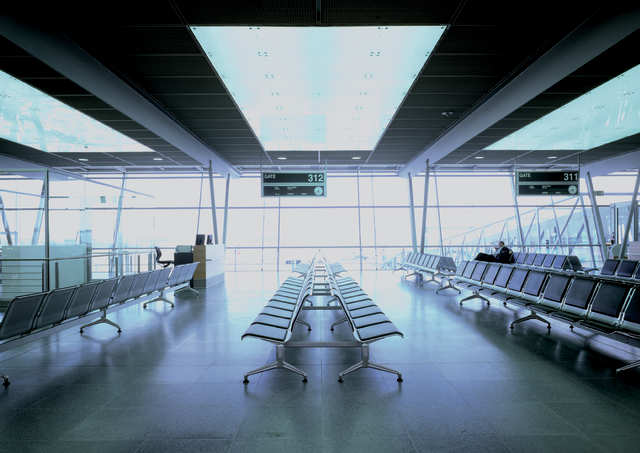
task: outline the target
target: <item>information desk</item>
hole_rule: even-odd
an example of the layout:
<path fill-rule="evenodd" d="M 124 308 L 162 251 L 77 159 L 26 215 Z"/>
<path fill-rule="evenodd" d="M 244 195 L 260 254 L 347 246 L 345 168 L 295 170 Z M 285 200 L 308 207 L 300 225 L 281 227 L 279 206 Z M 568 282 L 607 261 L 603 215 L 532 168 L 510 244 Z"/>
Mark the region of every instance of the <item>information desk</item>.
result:
<path fill-rule="evenodd" d="M 217 245 L 197 245 L 193 247 L 193 261 L 200 263 L 195 272 L 193 278 L 193 288 L 204 288 L 216 285 L 224 281 L 224 267 L 225 249 L 222 243 Z"/>

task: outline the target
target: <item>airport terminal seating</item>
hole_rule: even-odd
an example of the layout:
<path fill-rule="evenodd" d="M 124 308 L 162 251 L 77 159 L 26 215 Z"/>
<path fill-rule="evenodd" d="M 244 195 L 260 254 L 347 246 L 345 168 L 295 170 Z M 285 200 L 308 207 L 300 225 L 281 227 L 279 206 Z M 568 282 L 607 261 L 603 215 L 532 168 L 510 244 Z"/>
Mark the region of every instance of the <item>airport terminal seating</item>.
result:
<path fill-rule="evenodd" d="M 362 368 L 370 368 L 395 374 L 399 382 L 403 381 L 401 373 L 369 361 L 369 345 L 384 338 L 403 335 L 372 300 L 351 277 L 338 277 L 333 269 L 340 269 L 334 264 L 328 264 L 325 260 L 315 257 L 313 261 L 306 266 L 307 272 L 301 277 L 288 278 L 269 301 L 242 336 L 260 339 L 274 344 L 276 349 L 276 360 L 272 363 L 246 373 L 243 382 L 248 383 L 248 376 L 279 368 L 283 368 L 303 376 L 303 382 L 307 382 L 307 374 L 303 371 L 285 361 L 285 348 L 302 347 L 320 348 L 333 347 L 346 348 L 357 347 L 361 349 L 361 361 L 338 374 L 338 381 L 342 382 L 345 375 Z M 338 341 L 332 342 L 292 341 L 293 330 L 296 324 L 303 324 L 311 331 L 311 326 L 299 317 L 302 310 L 341 310 L 346 316 L 331 325 L 331 332 L 338 324 L 347 323 L 350 327 L 355 341 L 351 342 Z M 314 306 L 308 298 L 315 295 L 313 288 L 318 284 L 318 280 L 328 281 L 330 290 L 326 295 L 323 289 L 321 297 L 331 297 L 325 306 Z"/>
<path fill-rule="evenodd" d="M 345 375 L 363 368 L 369 368 L 397 375 L 397 381 L 402 383 L 403 379 L 400 372 L 369 361 L 369 344 L 393 336 L 405 337 L 402 333 L 364 291 L 355 280 L 349 277 L 339 278 L 331 274 L 330 279 L 333 294 L 345 313 L 345 318 L 333 323 L 331 327 L 332 332 L 337 324 L 347 322 L 352 332 L 354 339 L 361 347 L 361 361 L 339 373 L 337 381 L 342 382 Z"/>
<path fill-rule="evenodd" d="M 429 254 L 425 254 L 418 252 L 412 252 L 407 255 L 402 263 L 396 270 L 404 270 L 403 279 L 413 276 L 417 276 L 417 282 L 421 285 L 425 282 L 422 277 L 423 273 L 429 275 L 430 279 L 426 280 L 426 283 L 434 282 L 440 284 L 446 282 L 447 286 L 442 286 L 438 291 L 450 288 L 460 291 L 451 283 L 452 278 L 456 272 L 456 267 L 455 263 L 451 257 Z"/>
<path fill-rule="evenodd" d="M 291 277 L 285 280 L 276 293 L 272 296 L 241 338 L 252 337 L 275 344 L 276 352 L 276 360 L 272 363 L 246 373 L 243 381 L 246 385 L 249 381 L 249 376 L 279 368 L 283 368 L 303 376 L 303 382 L 307 382 L 307 374 L 303 371 L 285 361 L 284 346 L 291 338 L 296 323 L 303 323 L 298 318 L 307 297 L 312 291 L 314 262 L 309 265 L 305 265 L 306 271 L 302 277 Z M 305 323 L 309 329 L 309 325 Z"/>
<path fill-rule="evenodd" d="M 626 279 L 640 281 L 640 269 L 639 262 L 635 260 L 630 260 L 626 259 L 622 260 L 611 259 L 607 259 L 601 268 L 599 276 L 620 279 Z"/>
<path fill-rule="evenodd" d="M 164 300 L 173 306 L 173 303 L 161 298 L 166 289 L 176 289 L 190 281 L 198 263 L 191 263 L 171 268 L 166 268 L 98 281 L 93 281 L 85 284 L 15 297 L 9 304 L 0 324 L 0 352 L 23 343 L 25 339 L 32 339 L 60 328 L 66 328 L 93 317 L 99 319 L 79 327 L 82 334 L 87 327 L 102 323 L 111 325 L 121 332 L 121 327 L 106 317 L 109 311 L 130 302 L 138 301 L 141 297 L 161 290 L 161 295 L 157 300 Z M 3 386 L 9 386 L 9 378 L 2 374 Z"/>
<path fill-rule="evenodd" d="M 578 257 L 573 255 L 563 255 L 539 253 L 532 253 L 518 252 L 514 254 L 514 264 L 531 267 L 537 267 L 549 269 L 567 270 L 576 271 L 589 272 L 596 269 L 584 269 Z"/>
<path fill-rule="evenodd" d="M 511 265 L 473 261 L 466 261 L 461 264 L 458 278 L 473 294 L 460 300 L 461 305 L 467 300 L 478 298 L 490 304 L 492 299 L 502 302 L 505 306 L 514 305 L 529 311 L 528 315 L 514 320 L 510 325 L 511 330 L 519 323 L 531 320 L 535 320 L 545 323 L 548 329 L 552 329 L 549 319 L 555 319 L 568 323 L 571 330 L 578 327 L 640 347 L 640 281 L 634 279 L 603 274 L 597 275 L 582 274 L 552 269 L 537 269 L 525 267 L 517 264 Z M 618 372 L 640 366 L 640 360 L 618 368 Z"/>

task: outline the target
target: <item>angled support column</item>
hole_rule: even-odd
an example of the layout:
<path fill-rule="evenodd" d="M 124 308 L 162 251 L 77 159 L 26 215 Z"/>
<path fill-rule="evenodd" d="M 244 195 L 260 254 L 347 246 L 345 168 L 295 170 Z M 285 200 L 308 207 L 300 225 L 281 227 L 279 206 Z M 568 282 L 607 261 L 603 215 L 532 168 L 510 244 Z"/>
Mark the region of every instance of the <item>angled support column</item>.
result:
<path fill-rule="evenodd" d="M 634 217 L 634 212 L 636 208 L 637 197 L 640 186 L 640 168 L 637 173 L 635 185 L 630 205 L 629 212 L 626 222 L 625 226 L 625 230 L 620 253 L 620 257 L 622 260 L 625 256 L 627 249 L 629 240 L 629 236 L 631 228 L 631 223 Z"/>
<path fill-rule="evenodd" d="M 519 235 L 521 246 L 521 251 L 525 252 L 525 242 L 523 230 L 521 220 L 518 202 L 518 197 L 516 188 L 515 183 L 515 173 L 511 179 L 515 213 Z"/>
<path fill-rule="evenodd" d="M 214 237 L 214 243 L 217 244 L 219 243 L 217 222 L 216 209 L 214 188 L 213 173 L 213 166 L 212 161 L 209 161 L 209 165 L 208 170 L 209 175 L 210 197 L 211 203 L 212 221 Z"/>
<path fill-rule="evenodd" d="M 571 220 L 577 206 L 579 202 L 579 199 L 576 199 L 576 201 L 573 206 L 567 219 L 562 229 L 559 233 L 558 239 L 556 243 L 556 247 L 560 246 L 562 241 L 562 237 L 564 234 Z M 569 240 L 567 240 L 567 249 L 569 246 Z"/>
<path fill-rule="evenodd" d="M 587 172 L 585 179 L 591 204 L 592 206 L 594 221 L 596 229 L 602 261 L 604 262 L 608 257 L 608 253 L 602 220 L 598 207 L 596 197 L 590 172 Z"/>
<path fill-rule="evenodd" d="M 429 161 L 427 158 L 425 166 L 424 189 L 423 209 L 422 216 L 422 230 L 420 248 L 420 253 L 425 253 L 425 243 L 426 236 L 427 216 L 428 198 L 429 186 L 429 175 L 430 172 Z"/>
<path fill-rule="evenodd" d="M 441 253 L 443 257 L 445 254 L 442 227 L 441 216 L 439 199 L 439 195 L 438 180 L 436 175 L 434 171 L 434 184 L 435 188 L 436 206 L 436 210 L 438 222 L 439 234 Z"/>
<path fill-rule="evenodd" d="M 416 225 L 415 222 L 415 216 L 414 199 L 413 192 L 412 177 L 411 173 L 408 173 L 409 202 L 410 219 L 411 229 L 411 234 L 412 248 L 415 253 L 417 250 Z"/>
<path fill-rule="evenodd" d="M 589 249 L 592 261 L 592 266 L 594 267 L 596 266 L 596 262 L 592 244 L 593 244 L 590 227 L 587 216 L 583 198 L 582 194 L 579 195 L 581 205 L 581 209 L 583 214 L 583 219 L 589 245 Z"/>
<path fill-rule="evenodd" d="M 230 175 L 228 172 L 226 176 L 225 189 L 225 203 L 223 221 L 223 228 L 222 243 L 226 245 L 227 231 L 228 215 L 229 199 L 230 179 Z"/>
<path fill-rule="evenodd" d="M 43 180 L 43 184 L 38 209 L 36 213 L 36 218 L 35 222 L 31 245 L 37 245 L 39 240 L 42 224 L 44 207 L 46 195 L 45 192 L 45 185 Z"/>
<path fill-rule="evenodd" d="M 7 242 L 8 245 L 12 245 L 12 239 L 10 229 L 3 201 L 1 193 L 0 195 L 0 219 L 2 222 Z"/>

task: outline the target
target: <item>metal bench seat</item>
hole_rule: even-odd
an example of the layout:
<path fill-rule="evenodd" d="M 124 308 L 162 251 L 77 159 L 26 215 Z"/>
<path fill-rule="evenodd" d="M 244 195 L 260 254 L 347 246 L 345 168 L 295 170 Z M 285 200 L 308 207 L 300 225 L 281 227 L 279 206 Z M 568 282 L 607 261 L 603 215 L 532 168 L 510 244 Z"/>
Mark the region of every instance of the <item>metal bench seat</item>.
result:
<path fill-rule="evenodd" d="M 64 320 L 66 309 L 73 296 L 74 292 L 78 290 L 78 286 L 72 286 L 74 287 L 62 288 L 51 291 L 44 299 L 41 307 L 34 324 L 34 329 L 38 329 L 48 327 L 61 322 Z"/>

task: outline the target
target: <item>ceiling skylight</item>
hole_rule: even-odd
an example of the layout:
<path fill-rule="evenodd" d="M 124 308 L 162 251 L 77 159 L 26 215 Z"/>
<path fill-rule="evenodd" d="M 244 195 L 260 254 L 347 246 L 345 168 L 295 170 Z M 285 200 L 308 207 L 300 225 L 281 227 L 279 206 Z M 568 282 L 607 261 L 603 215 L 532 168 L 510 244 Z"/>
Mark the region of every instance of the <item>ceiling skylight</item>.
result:
<path fill-rule="evenodd" d="M 192 27 L 193 32 L 264 147 L 268 151 L 307 151 L 372 150 L 445 29 L 443 26 L 370 26 L 366 27 Z"/>
<path fill-rule="evenodd" d="M 0 137 L 17 143 L 35 148 L 45 152 L 58 153 L 106 152 L 110 153 L 125 152 L 153 152 L 149 148 L 59 101 L 0 70 Z"/>
<path fill-rule="evenodd" d="M 490 150 L 588 150 L 640 132 L 640 64 L 515 132 L 484 149 Z"/>

